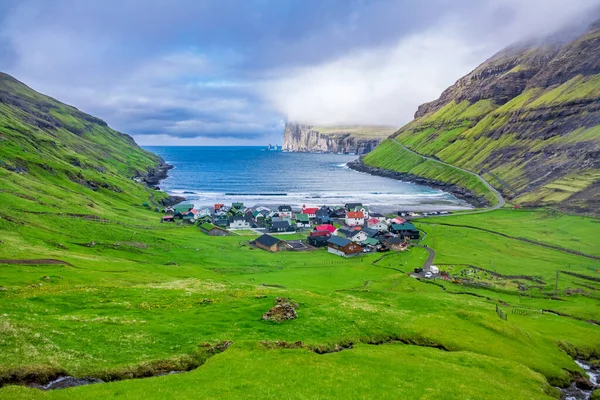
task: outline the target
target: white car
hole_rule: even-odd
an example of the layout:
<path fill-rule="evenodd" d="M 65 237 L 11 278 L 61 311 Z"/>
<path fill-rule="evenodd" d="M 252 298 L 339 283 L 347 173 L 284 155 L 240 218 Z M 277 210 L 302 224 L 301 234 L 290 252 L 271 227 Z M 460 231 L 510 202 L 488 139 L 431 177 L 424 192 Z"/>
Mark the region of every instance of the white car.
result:
<path fill-rule="evenodd" d="M 425 275 L 425 278 L 430 278 L 434 275 L 430 272 L 427 272 Z"/>

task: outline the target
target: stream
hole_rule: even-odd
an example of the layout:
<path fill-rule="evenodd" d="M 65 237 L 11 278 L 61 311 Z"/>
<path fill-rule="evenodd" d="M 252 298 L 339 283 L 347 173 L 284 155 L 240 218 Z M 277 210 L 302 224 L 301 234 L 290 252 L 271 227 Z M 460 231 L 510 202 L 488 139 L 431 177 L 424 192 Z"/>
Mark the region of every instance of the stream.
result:
<path fill-rule="evenodd" d="M 578 383 L 575 379 L 568 388 L 562 388 L 560 389 L 563 395 L 562 399 L 569 400 L 588 400 L 595 388 L 586 388 L 587 385 L 580 382 Z M 598 390 L 598 380 L 600 376 L 600 370 L 597 369 L 593 369 L 591 365 L 585 361 L 575 360 L 576 364 L 580 366 L 585 372 L 589 378 L 589 382 Z"/>

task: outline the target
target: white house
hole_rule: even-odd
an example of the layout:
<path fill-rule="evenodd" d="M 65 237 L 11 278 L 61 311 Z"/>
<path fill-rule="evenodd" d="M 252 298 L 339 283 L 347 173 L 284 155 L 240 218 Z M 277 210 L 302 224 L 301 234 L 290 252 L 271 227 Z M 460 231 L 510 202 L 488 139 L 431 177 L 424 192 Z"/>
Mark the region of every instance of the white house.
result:
<path fill-rule="evenodd" d="M 365 241 L 368 237 L 367 233 L 366 233 L 362 231 L 355 231 L 355 232 L 349 239 L 354 242 L 357 243 L 361 243 Z"/>
<path fill-rule="evenodd" d="M 355 207 L 354 211 L 357 212 L 362 212 L 365 219 L 369 219 L 369 210 L 367 206 L 357 206 L 359 207 Z"/>
<path fill-rule="evenodd" d="M 345 220 L 345 224 L 349 226 L 360 226 L 364 225 L 365 221 L 365 218 L 363 212 L 359 211 L 358 212 L 354 211 L 355 212 L 348 212 L 346 215 Z"/>
<path fill-rule="evenodd" d="M 281 205 L 280 207 L 279 205 L 277 212 L 279 216 L 283 218 L 287 218 L 291 219 L 293 215 L 293 212 L 291 206 L 287 205 Z"/>
<path fill-rule="evenodd" d="M 249 222 L 245 220 L 246 219 L 242 216 L 234 216 L 232 220 L 229 225 L 230 229 L 248 229 L 251 227 Z"/>
<path fill-rule="evenodd" d="M 379 213 L 373 212 L 372 211 L 369 215 L 369 219 L 371 219 L 375 218 L 381 221 L 385 221 L 386 219 L 387 218 L 383 215 Z"/>
<path fill-rule="evenodd" d="M 367 224 L 368 228 L 380 231 L 386 231 L 388 230 L 388 226 L 386 222 L 373 217 L 367 221 Z"/>

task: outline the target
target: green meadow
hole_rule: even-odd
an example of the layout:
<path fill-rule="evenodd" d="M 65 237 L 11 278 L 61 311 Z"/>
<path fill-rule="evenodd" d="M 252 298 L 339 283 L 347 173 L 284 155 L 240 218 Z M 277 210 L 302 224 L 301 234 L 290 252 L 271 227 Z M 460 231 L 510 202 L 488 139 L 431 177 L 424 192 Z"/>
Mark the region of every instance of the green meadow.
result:
<path fill-rule="evenodd" d="M 346 260 L 323 251 L 269 253 L 247 246 L 252 236 L 209 237 L 195 226 L 160 223 L 160 214 L 139 205 L 157 198 L 135 183 L 127 194 L 81 188 L 65 196 L 63 186 L 41 185 L 37 177 L 3 171 L 2 179 L 10 189 L 0 192 L 0 283 L 0 399 L 108 398 L 375 398 L 516 398 L 547 399 L 559 396 L 556 387 L 569 384 L 573 372 L 582 372 L 571 357 L 600 358 L 599 299 L 598 260 L 492 233 L 452 224 L 478 227 L 568 247 L 578 243 L 581 251 L 595 255 L 594 238 L 599 233 L 597 220 L 535 210 L 501 210 L 491 213 L 430 219 L 415 222 L 428 235 L 423 243 L 437 250 L 435 264 L 458 279 L 417 280 L 409 275 L 426 260 L 427 251 L 415 247 L 403 253 L 372 254 Z M 34 380 L 42 382 L 63 373 L 79 377 L 95 377 L 111 382 L 46 392 L 17 384 Z M 299 304 L 297 319 L 280 323 L 261 320 L 277 297 L 290 297 Z M 62 260 L 65 264 L 10 264 L 5 260 L 42 259 Z M 579 276 L 561 274 L 555 291 L 556 269 L 571 271 Z M 94 202 L 93 212 L 81 212 L 81 203 Z M 226 342 L 233 342 L 222 353 L 209 350 Z M 501 320 L 496 311 L 497 305 L 509 316 Z M 190 371 L 164 376 L 149 376 L 170 371 Z M 283 235 L 282 239 L 301 239 L 303 235 Z"/>

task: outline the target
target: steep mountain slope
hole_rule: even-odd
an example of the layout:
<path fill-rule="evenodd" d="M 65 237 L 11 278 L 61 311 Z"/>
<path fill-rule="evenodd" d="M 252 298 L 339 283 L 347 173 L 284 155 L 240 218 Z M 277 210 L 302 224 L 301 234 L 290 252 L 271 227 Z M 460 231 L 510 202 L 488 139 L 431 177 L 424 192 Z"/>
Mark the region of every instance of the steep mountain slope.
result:
<path fill-rule="evenodd" d="M 149 196 L 146 186 L 135 182 L 134 178 L 152 183 L 165 174 L 168 167 L 159 157 L 140 148 L 131 137 L 110 129 L 105 122 L 35 91 L 8 75 L 0 73 L 0 196 L 4 216 L 20 209 L 30 212 L 66 212 L 80 214 L 96 214 L 102 208 L 111 208 L 107 203 L 114 200 L 138 204 Z M 162 199 L 166 195 L 157 193 L 156 197 Z"/>
<path fill-rule="evenodd" d="M 291 122 L 287 122 L 285 127 L 283 149 L 288 151 L 307 152 L 317 151 L 324 152 L 335 152 L 364 154 L 372 150 L 385 138 L 394 132 L 396 128 L 385 126 L 315 126 Z"/>
<path fill-rule="evenodd" d="M 577 212 L 600 213 L 600 21 L 583 34 L 567 43 L 542 42 L 517 45 L 500 52 L 443 92 L 439 99 L 419 107 L 414 120 L 392 135 L 399 143 L 417 152 L 481 174 L 508 198 L 523 205 L 556 205 L 563 209 Z M 386 141 L 364 159 L 366 165 L 407 172 L 403 163 L 392 162 L 390 158 L 404 158 L 406 152 L 390 141 Z"/>

